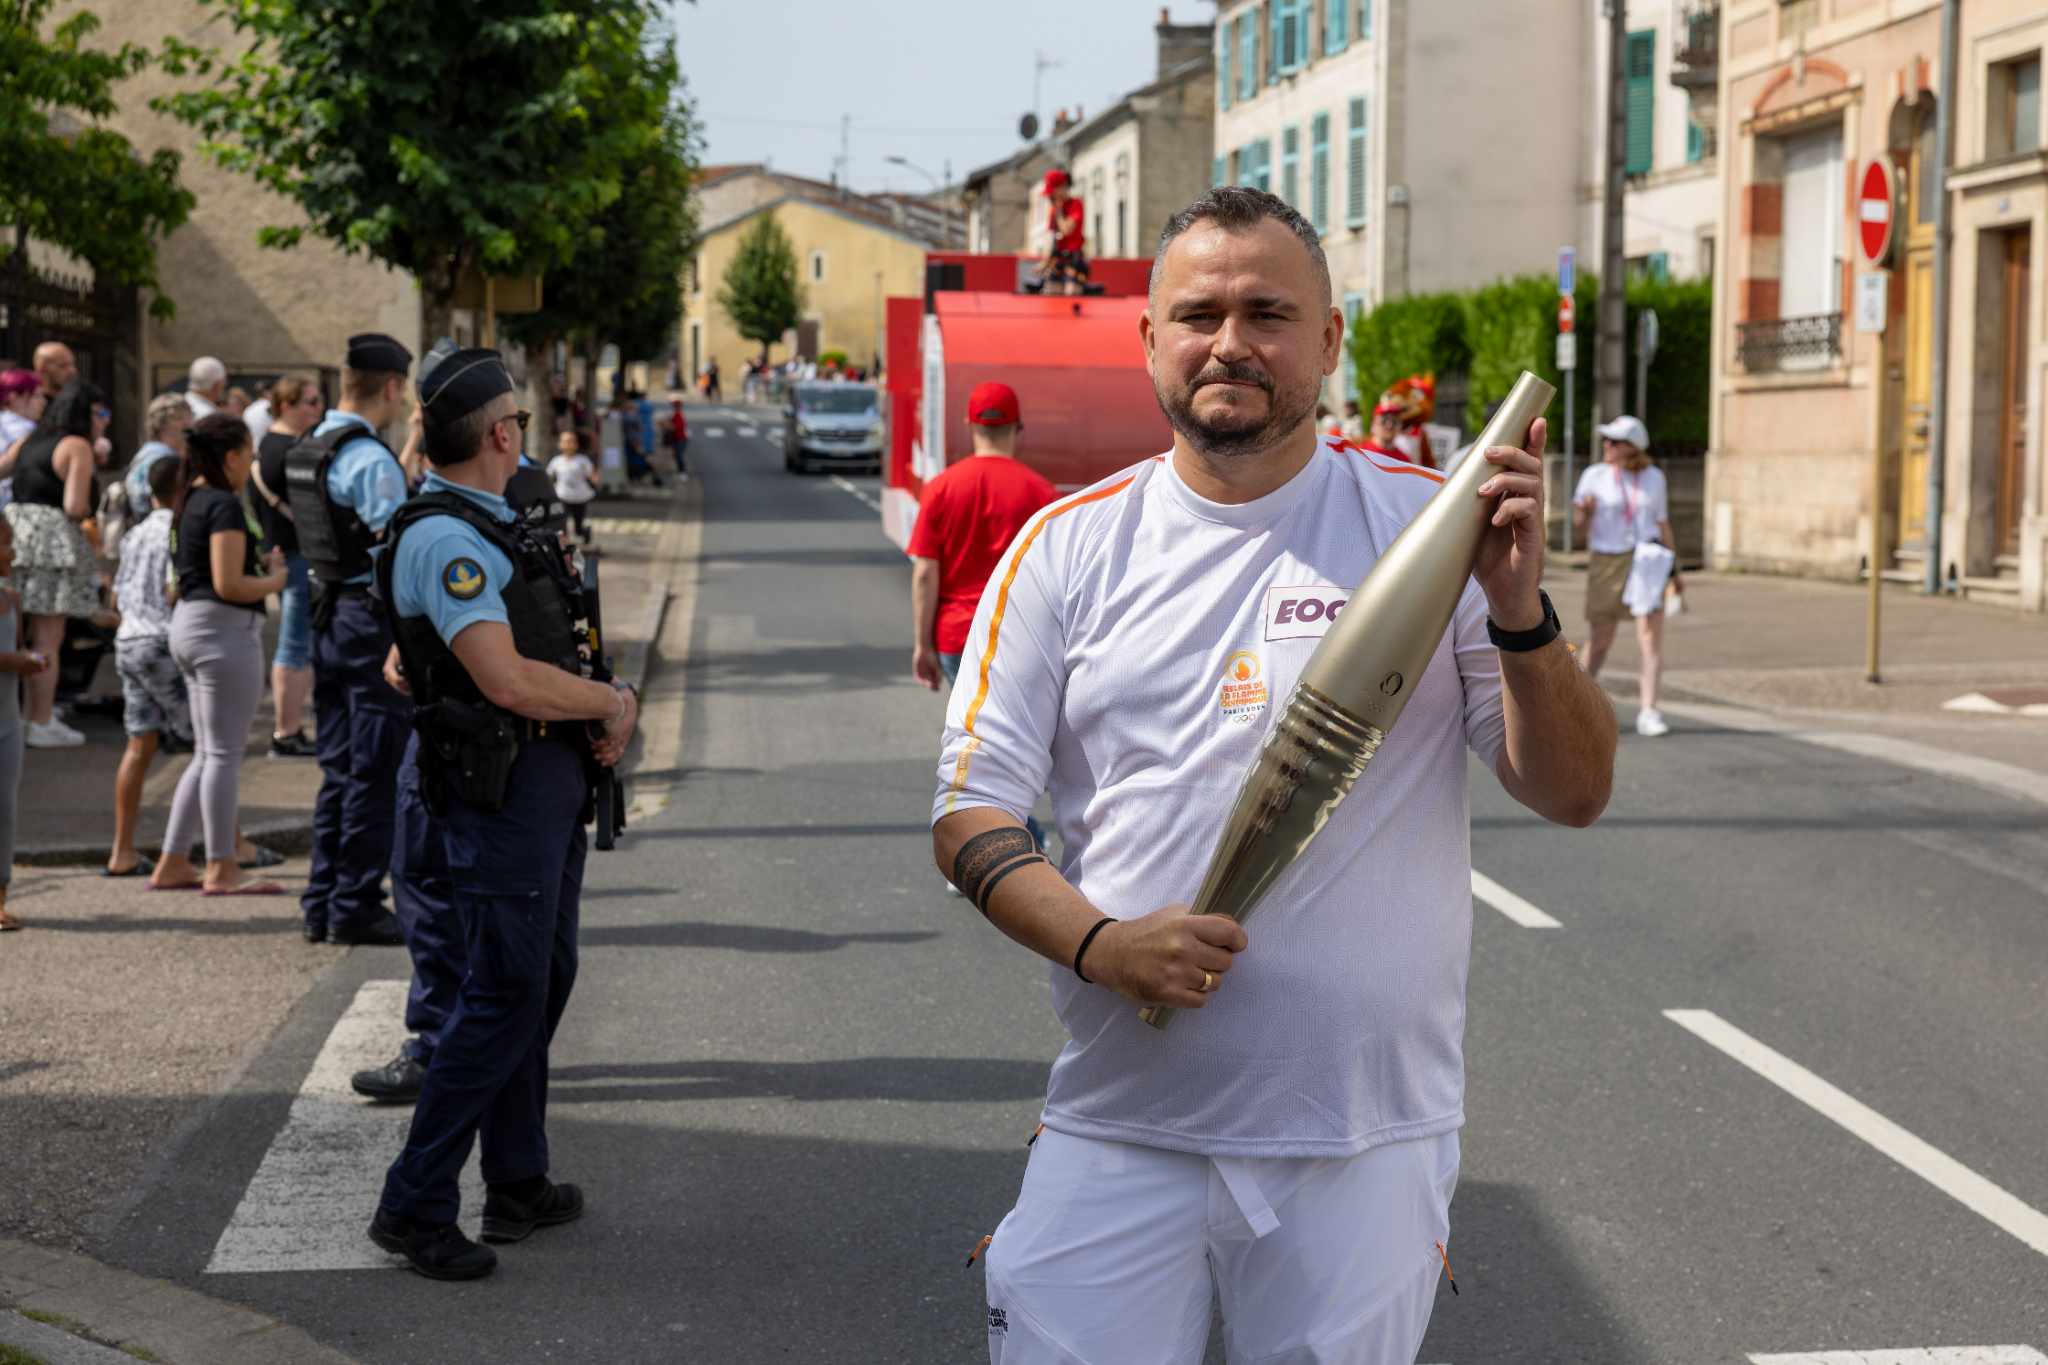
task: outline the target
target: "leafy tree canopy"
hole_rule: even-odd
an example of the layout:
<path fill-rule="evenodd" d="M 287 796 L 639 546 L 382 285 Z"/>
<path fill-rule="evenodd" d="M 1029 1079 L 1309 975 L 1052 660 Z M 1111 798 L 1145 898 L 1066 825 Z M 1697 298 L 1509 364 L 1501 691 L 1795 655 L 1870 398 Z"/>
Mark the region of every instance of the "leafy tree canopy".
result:
<path fill-rule="evenodd" d="M 31 235 L 87 261 L 116 282 L 156 290 L 156 241 L 185 222 L 195 201 L 179 182 L 179 156 L 161 148 L 144 161 L 125 137 L 99 124 L 115 112 L 114 86 L 150 65 L 150 54 L 131 43 L 107 52 L 84 45 L 100 24 L 91 12 L 78 12 L 42 37 L 42 26 L 53 0 L 14 0 L 0 9 L 0 223 L 25 225 Z M 161 318 L 173 314 L 172 299 L 156 292 L 150 310 Z"/>
<path fill-rule="evenodd" d="M 645 74 L 639 40 L 657 7 L 649 0 L 434 0 L 430 3 L 337 5 L 320 0 L 203 0 L 222 10 L 249 47 L 228 60 L 171 39 L 166 44 L 166 67 L 207 77 L 206 86 L 163 98 L 157 106 L 202 130 L 214 160 L 251 175 L 301 206 L 315 233 L 416 275 L 422 284 L 433 332 L 463 269 L 473 264 L 500 275 L 547 269 L 572 257 L 581 235 L 614 200 L 647 141 L 647 129 L 605 114 L 608 102 L 637 97 L 630 84 Z M 306 228 L 272 225 L 258 234 L 267 245 L 290 246 Z"/>
<path fill-rule="evenodd" d="M 772 212 L 763 214 L 744 234 L 724 275 L 717 301 L 742 337 L 762 344 L 763 354 L 800 320 L 804 301 L 795 248 Z"/>

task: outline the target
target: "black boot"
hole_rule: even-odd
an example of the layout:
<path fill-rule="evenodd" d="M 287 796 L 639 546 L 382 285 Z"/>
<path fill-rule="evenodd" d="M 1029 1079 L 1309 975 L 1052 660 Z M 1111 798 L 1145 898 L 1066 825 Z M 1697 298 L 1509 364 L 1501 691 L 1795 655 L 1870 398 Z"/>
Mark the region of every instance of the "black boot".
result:
<path fill-rule="evenodd" d="M 467 1280 L 490 1275 L 498 1262 L 495 1252 L 472 1241 L 453 1223 L 425 1223 L 392 1215 L 379 1208 L 367 1233 L 372 1241 L 387 1252 L 404 1256 L 413 1270 L 425 1277 L 442 1280 Z"/>
<path fill-rule="evenodd" d="M 380 1067 L 356 1071 L 351 1078 L 352 1089 L 360 1095 L 376 1101 L 394 1103 L 411 1103 L 418 1099 L 426 1073 L 426 1067 L 409 1052 L 402 1050 L 393 1060 Z"/>
<path fill-rule="evenodd" d="M 580 1218 L 585 1208 L 581 1190 L 573 1184 L 554 1184 L 538 1176 L 534 1180 L 513 1185 L 488 1187 L 482 1222 L 482 1237 L 486 1242 L 505 1243 L 523 1240 L 538 1228 L 566 1223 Z"/>
<path fill-rule="evenodd" d="M 327 936 L 327 943 L 342 946 L 403 946 L 404 939 L 395 915 L 386 912 L 366 924 L 346 927 L 330 925 Z"/>

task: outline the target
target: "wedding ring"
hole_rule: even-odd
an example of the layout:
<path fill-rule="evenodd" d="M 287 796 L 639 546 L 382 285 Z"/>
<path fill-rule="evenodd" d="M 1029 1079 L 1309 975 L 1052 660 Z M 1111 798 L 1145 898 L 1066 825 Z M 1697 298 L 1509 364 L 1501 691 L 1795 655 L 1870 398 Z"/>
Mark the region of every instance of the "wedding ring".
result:
<path fill-rule="evenodd" d="M 1212 990 L 1215 979 L 1214 974 L 1205 970 L 1203 973 L 1203 980 L 1200 990 L 1203 993 L 1208 993 Z"/>

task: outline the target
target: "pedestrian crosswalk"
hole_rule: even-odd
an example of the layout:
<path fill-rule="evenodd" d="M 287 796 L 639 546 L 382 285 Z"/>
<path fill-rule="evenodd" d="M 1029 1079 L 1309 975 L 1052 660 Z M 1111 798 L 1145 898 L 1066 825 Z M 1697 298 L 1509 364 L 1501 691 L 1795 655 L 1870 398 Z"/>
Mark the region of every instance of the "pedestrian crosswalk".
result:
<path fill-rule="evenodd" d="M 614 518 L 594 517 L 588 519 L 588 524 L 594 535 L 609 537 L 619 537 L 654 536 L 660 534 L 666 523 L 660 519 L 648 518 Z"/>
<path fill-rule="evenodd" d="M 404 1264 L 373 1246 L 365 1234 L 380 1197 L 384 1173 L 405 1142 L 411 1107 L 367 1104 L 348 1085 L 353 1072 L 389 1062 L 406 1036 L 403 1019 L 408 982 L 402 980 L 375 980 L 364 983 L 329 1035 L 212 1254 L 206 1274 L 373 1269 Z M 463 1223 L 472 1237 L 477 1234 L 484 1191 L 474 1152 L 462 1180 Z"/>

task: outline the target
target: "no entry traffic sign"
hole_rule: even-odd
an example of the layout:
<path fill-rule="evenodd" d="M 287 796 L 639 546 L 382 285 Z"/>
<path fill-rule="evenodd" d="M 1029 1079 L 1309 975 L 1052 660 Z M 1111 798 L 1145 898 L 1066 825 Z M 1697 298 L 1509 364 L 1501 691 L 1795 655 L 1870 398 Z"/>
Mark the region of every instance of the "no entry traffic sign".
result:
<path fill-rule="evenodd" d="M 1884 157 L 1880 156 L 1870 159 L 1861 181 L 1858 198 L 1859 242 L 1865 261 L 1873 267 L 1882 267 L 1888 258 L 1893 229 L 1894 204 L 1892 178 Z"/>

